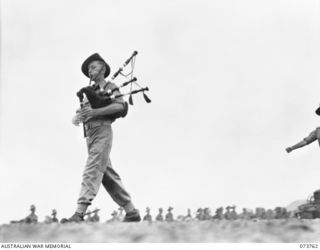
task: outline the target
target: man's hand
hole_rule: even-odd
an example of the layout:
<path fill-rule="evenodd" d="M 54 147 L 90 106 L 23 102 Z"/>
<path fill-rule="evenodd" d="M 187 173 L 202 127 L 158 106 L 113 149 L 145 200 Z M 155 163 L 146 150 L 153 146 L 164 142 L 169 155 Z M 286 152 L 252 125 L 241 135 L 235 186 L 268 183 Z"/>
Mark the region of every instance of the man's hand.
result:
<path fill-rule="evenodd" d="M 81 120 L 81 116 L 80 118 L 79 114 L 76 114 L 72 119 L 72 121 L 73 125 L 78 126 L 79 126 L 79 125 L 82 121 Z"/>
<path fill-rule="evenodd" d="M 91 107 L 85 106 L 87 107 L 80 108 L 76 110 L 76 114 L 72 119 L 72 121 L 73 125 L 78 126 L 80 125 L 78 124 L 85 122 L 89 119 L 92 118 L 94 113 Z"/>
<path fill-rule="evenodd" d="M 287 153 L 293 152 L 292 151 L 293 149 L 291 147 L 287 147 L 286 149 Z"/>
<path fill-rule="evenodd" d="M 85 122 L 90 119 L 94 117 L 95 116 L 96 116 L 95 112 L 91 107 L 87 106 L 83 108 L 78 112 L 77 116 L 78 114 L 80 118 L 80 119 L 83 123 L 83 121 Z"/>

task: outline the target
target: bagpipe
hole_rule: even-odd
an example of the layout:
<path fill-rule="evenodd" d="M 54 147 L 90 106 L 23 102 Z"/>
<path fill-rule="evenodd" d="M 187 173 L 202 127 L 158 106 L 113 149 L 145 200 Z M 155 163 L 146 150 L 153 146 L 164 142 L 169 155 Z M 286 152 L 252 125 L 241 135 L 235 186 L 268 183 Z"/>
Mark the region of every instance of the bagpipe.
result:
<path fill-rule="evenodd" d="M 133 76 L 136 55 L 139 53 L 135 50 L 133 53 L 117 71 L 112 75 L 111 79 L 112 81 L 119 75 L 121 75 L 129 80 L 125 82 L 113 89 L 110 89 L 106 91 L 100 91 L 97 93 L 95 89 L 91 84 L 92 80 L 90 76 L 89 85 L 80 89 L 77 93 L 80 102 L 80 106 L 82 109 L 85 105 L 84 96 L 85 93 L 86 98 L 90 105 L 94 109 L 101 108 L 109 105 L 113 103 L 117 99 L 125 96 L 129 96 L 128 103 L 133 106 L 133 95 L 142 92 L 144 99 L 147 103 L 151 102 L 150 98 L 145 94 L 145 91 L 149 91 L 149 87 L 141 87 L 137 82 L 137 78 Z M 114 120 L 121 117 L 125 117 L 127 115 L 129 107 L 127 102 L 125 100 L 124 105 L 124 109 L 111 115 L 106 115 L 102 117 Z M 131 62 L 131 71 L 125 75 L 123 72 L 124 68 Z M 130 91 L 126 93 L 120 93 L 120 89 L 129 85 L 130 83 Z M 137 85 L 139 89 L 133 89 L 133 84 Z M 86 137 L 85 129 L 84 127 L 84 134 Z M 115 94 L 116 91 L 119 94 Z"/>

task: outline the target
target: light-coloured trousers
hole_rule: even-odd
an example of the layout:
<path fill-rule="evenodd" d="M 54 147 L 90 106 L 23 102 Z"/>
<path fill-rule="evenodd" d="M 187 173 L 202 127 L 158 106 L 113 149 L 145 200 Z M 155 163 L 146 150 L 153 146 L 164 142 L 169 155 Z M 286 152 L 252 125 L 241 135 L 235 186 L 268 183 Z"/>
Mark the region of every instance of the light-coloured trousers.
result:
<path fill-rule="evenodd" d="M 132 200 L 129 194 L 125 189 L 117 172 L 113 168 L 109 157 L 112 145 L 113 134 L 112 130 L 111 123 L 107 121 L 97 121 L 93 122 L 89 122 L 86 126 L 87 140 L 88 157 L 82 178 L 81 188 L 79 198 L 77 204 L 86 204 L 90 205 L 97 194 L 100 187 L 101 183 L 112 198 L 118 205 L 122 207 Z"/>

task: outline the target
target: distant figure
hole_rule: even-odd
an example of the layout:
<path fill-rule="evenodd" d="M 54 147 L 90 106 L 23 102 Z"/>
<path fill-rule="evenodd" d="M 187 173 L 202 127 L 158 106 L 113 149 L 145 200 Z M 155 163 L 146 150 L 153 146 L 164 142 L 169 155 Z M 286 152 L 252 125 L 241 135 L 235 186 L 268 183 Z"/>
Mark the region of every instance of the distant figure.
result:
<path fill-rule="evenodd" d="M 234 220 L 238 219 L 238 215 L 236 211 L 236 206 L 234 205 L 230 207 L 231 211 L 230 212 L 230 219 Z"/>
<path fill-rule="evenodd" d="M 289 215 L 286 208 L 282 207 L 277 207 L 274 209 L 275 213 L 275 219 L 285 219 L 289 218 Z"/>
<path fill-rule="evenodd" d="M 224 219 L 224 214 L 223 212 L 224 208 L 222 207 L 218 207 L 220 208 L 217 208 L 214 217 L 213 215 L 213 219 L 221 220 Z"/>
<path fill-rule="evenodd" d="M 143 218 L 143 221 L 147 221 L 152 222 L 152 217 L 150 213 L 150 209 L 148 206 L 146 209 L 146 214 Z"/>
<path fill-rule="evenodd" d="M 174 221 L 173 213 L 172 212 L 173 208 L 170 206 L 167 211 L 168 211 L 166 215 L 165 216 L 165 221 L 170 222 Z"/>
<path fill-rule="evenodd" d="M 57 217 L 57 211 L 58 210 L 54 209 L 52 211 L 52 218 L 51 219 L 52 223 L 58 223 L 59 221 Z"/>
<path fill-rule="evenodd" d="M 155 219 L 157 220 L 155 221 L 162 221 L 160 222 L 164 221 L 163 213 L 163 209 L 161 208 L 159 208 L 158 212 L 159 210 L 159 212 Z"/>
<path fill-rule="evenodd" d="M 112 218 L 106 221 L 109 222 L 119 222 L 118 213 L 115 209 L 111 214 Z"/>
<path fill-rule="evenodd" d="M 275 219 L 280 219 L 282 216 L 282 208 L 281 207 L 277 207 L 274 209 L 275 215 Z"/>
<path fill-rule="evenodd" d="M 45 224 L 58 223 L 59 221 L 56 216 L 57 214 L 57 213 L 56 209 L 53 209 L 52 212 L 52 217 L 50 216 L 45 216 L 44 224 L 45 222 Z"/>
<path fill-rule="evenodd" d="M 225 211 L 224 217 L 225 219 L 230 220 L 232 219 L 232 216 L 230 210 L 231 210 L 231 206 L 227 206 L 226 209 L 226 213 Z"/>
<path fill-rule="evenodd" d="M 268 209 L 266 212 L 265 217 L 267 220 L 270 220 L 275 218 L 274 211 L 272 209 Z"/>
<path fill-rule="evenodd" d="M 205 211 L 201 208 L 199 208 L 197 209 L 196 218 L 197 220 L 201 221 L 205 219 L 204 212 Z"/>
<path fill-rule="evenodd" d="M 203 219 L 206 220 L 211 220 L 212 219 L 211 212 L 210 208 L 206 208 L 208 207 L 204 208 L 203 213 Z"/>
<path fill-rule="evenodd" d="M 250 212 L 247 208 L 244 208 L 243 207 L 242 212 L 239 216 L 241 219 L 248 220 L 252 218 L 252 214 Z"/>
<path fill-rule="evenodd" d="M 25 218 L 20 220 L 13 220 L 9 222 L 13 224 L 20 223 L 26 223 L 30 224 L 32 223 L 36 223 L 38 222 L 38 218 L 36 214 L 35 213 L 36 207 L 33 205 L 31 205 L 30 208 L 31 213 Z"/>
<path fill-rule="evenodd" d="M 266 213 L 265 209 L 261 207 L 257 207 L 255 211 L 255 218 L 260 219 L 266 219 Z"/>
<path fill-rule="evenodd" d="M 189 209 L 187 210 L 187 214 L 188 215 L 184 216 L 183 221 L 189 221 L 193 220 L 191 213 L 191 209 Z"/>
<path fill-rule="evenodd" d="M 31 205 L 30 208 L 31 213 L 24 219 L 24 222 L 29 224 L 32 223 L 38 223 L 38 217 L 35 213 L 36 209 L 35 205 Z"/>
<path fill-rule="evenodd" d="M 96 209 L 92 211 L 93 215 L 91 218 L 91 222 L 99 222 L 100 220 L 100 216 L 99 218 L 98 212 L 101 210 L 99 209 L 96 208 Z"/>

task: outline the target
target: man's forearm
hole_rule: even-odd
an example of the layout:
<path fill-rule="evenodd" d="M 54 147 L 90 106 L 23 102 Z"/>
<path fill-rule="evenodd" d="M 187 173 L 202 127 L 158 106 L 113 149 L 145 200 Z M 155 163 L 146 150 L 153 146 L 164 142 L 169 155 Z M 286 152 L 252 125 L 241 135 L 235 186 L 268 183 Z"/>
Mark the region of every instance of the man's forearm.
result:
<path fill-rule="evenodd" d="M 294 145 L 288 148 L 292 149 L 290 151 L 303 147 L 307 145 L 308 143 L 304 140 L 301 141 Z"/>
<path fill-rule="evenodd" d="M 93 109 L 94 113 L 94 116 L 98 116 L 111 115 L 116 113 L 119 112 L 123 111 L 124 107 L 124 105 L 120 103 L 113 103 L 109 105 L 108 106 L 96 109 Z"/>

